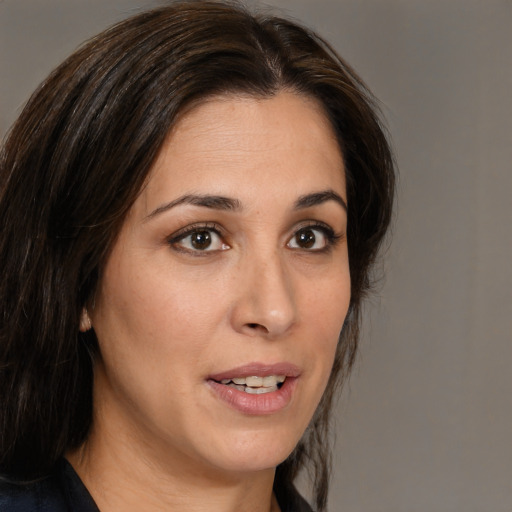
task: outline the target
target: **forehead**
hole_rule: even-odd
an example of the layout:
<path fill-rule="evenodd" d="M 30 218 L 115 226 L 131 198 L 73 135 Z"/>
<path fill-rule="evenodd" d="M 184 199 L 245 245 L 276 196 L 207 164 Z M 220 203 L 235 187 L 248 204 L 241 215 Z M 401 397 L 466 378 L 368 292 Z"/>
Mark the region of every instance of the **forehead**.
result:
<path fill-rule="evenodd" d="M 171 131 L 153 167 L 144 194 L 153 207 L 155 202 L 169 200 L 168 193 L 201 192 L 229 192 L 236 197 L 245 189 L 249 188 L 254 192 L 269 193 L 269 189 L 277 188 L 304 189 L 307 194 L 312 187 L 336 189 L 345 196 L 345 181 L 343 159 L 337 137 L 322 106 L 317 100 L 291 92 L 280 92 L 274 96 L 262 99 L 246 96 L 227 95 L 212 98 L 196 105 L 181 116 Z"/>

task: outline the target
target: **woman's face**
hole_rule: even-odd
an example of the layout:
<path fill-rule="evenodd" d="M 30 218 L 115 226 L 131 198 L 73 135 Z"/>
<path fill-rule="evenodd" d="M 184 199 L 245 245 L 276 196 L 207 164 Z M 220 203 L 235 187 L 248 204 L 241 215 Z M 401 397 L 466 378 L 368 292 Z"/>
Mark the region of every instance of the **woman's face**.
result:
<path fill-rule="evenodd" d="M 100 352 L 95 369 L 95 415 L 92 439 L 109 439 L 108 448 L 174 467 L 245 472 L 272 468 L 288 456 L 307 427 L 328 381 L 339 335 L 349 306 L 350 284 L 346 234 L 346 198 L 343 160 L 331 126 L 316 101 L 283 91 L 270 99 L 230 96 L 214 98 L 193 108 L 175 125 L 154 166 L 147 185 L 131 209 L 105 267 L 90 316 L 99 341 Z"/>

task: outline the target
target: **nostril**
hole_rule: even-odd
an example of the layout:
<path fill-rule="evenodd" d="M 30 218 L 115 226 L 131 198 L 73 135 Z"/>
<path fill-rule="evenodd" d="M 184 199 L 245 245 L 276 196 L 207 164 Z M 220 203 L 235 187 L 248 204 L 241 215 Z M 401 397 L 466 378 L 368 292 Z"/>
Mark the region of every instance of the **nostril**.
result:
<path fill-rule="evenodd" d="M 268 332 L 268 330 L 264 325 L 257 323 L 247 323 L 246 325 L 250 330 L 255 331 L 262 331 L 266 333 Z"/>

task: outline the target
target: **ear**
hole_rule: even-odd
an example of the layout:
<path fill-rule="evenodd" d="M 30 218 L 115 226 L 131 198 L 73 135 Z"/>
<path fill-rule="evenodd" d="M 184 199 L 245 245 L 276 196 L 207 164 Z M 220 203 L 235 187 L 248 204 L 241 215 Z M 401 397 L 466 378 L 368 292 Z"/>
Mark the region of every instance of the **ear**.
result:
<path fill-rule="evenodd" d="M 86 332 L 92 328 L 92 323 L 87 310 L 85 307 L 82 310 L 80 318 L 79 331 L 82 332 Z"/>

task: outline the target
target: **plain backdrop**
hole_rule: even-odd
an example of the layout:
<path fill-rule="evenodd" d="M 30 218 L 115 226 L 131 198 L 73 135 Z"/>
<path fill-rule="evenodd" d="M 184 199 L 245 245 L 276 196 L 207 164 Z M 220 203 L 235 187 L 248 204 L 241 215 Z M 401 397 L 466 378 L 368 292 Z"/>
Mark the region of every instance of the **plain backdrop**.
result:
<path fill-rule="evenodd" d="M 359 72 L 380 99 L 390 127 L 400 170 L 399 196 L 393 241 L 385 260 L 386 279 L 369 307 L 360 357 L 338 408 L 336 460 L 329 510 L 336 512 L 512 512 L 512 143 L 512 0 L 275 0 L 282 12 L 305 22 L 322 33 Z M 0 0 L 0 136 L 4 135 L 37 83 L 81 42 L 109 24 L 156 2 L 137 0 Z"/>

